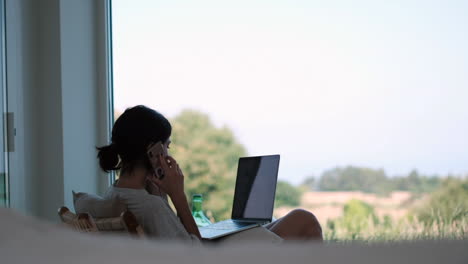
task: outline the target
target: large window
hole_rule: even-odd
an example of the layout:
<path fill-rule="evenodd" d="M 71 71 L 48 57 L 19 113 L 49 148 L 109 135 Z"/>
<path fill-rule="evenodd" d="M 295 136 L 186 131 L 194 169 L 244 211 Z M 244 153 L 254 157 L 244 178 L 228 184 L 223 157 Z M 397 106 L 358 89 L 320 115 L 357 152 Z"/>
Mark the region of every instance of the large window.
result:
<path fill-rule="evenodd" d="M 188 191 L 207 195 L 206 208 L 216 220 L 228 217 L 237 156 L 281 153 L 280 171 L 275 214 L 278 218 L 297 206 L 314 211 L 327 229 L 326 236 L 330 239 L 362 238 L 398 236 L 407 230 L 423 229 L 438 221 L 458 237 L 460 228 L 451 229 L 455 224 L 463 226 L 466 234 L 468 204 L 462 200 L 468 196 L 467 183 L 468 161 L 468 110 L 466 103 L 468 96 L 468 4 L 457 1 L 301 1 L 175 1 L 113 0 L 114 103 L 117 114 L 134 105 L 144 104 L 157 110 L 169 117 L 174 125 L 173 153 L 186 170 Z M 435 210 L 446 217 L 438 219 L 429 213 Z M 444 197 L 448 200 L 437 204 L 437 197 Z M 457 197 L 444 194 L 457 193 Z"/>

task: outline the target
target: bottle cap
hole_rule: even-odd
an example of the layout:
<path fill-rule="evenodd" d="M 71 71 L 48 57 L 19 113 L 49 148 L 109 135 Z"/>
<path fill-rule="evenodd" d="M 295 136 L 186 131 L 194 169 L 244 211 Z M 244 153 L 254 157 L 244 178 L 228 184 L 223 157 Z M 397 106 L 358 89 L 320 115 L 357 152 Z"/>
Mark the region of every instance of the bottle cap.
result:
<path fill-rule="evenodd" d="M 194 193 L 193 198 L 202 198 L 202 195 L 200 194 L 195 194 Z"/>

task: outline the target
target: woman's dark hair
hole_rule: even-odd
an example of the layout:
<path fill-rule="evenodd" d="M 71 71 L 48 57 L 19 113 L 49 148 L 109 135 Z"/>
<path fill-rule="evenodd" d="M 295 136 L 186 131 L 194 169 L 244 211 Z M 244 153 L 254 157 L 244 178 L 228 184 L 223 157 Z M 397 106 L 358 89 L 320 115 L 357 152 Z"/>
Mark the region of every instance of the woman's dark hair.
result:
<path fill-rule="evenodd" d="M 149 144 L 158 142 L 165 143 L 170 137 L 172 129 L 171 125 L 167 119 L 160 113 L 143 105 L 139 105 L 134 107 L 126 109 L 124 113 L 116 120 L 112 129 L 111 144 L 106 146 L 97 147 L 100 167 L 106 172 L 122 169 L 122 172 L 126 170 L 133 170 L 134 166 L 140 164 L 149 167 L 149 162 L 146 156 L 146 151 Z"/>

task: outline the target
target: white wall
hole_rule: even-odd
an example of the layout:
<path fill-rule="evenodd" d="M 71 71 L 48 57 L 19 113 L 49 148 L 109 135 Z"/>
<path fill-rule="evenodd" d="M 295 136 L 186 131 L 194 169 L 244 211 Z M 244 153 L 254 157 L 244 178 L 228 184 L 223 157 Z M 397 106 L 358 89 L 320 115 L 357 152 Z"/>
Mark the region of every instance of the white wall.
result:
<path fill-rule="evenodd" d="M 52 220 L 56 219 L 56 209 L 63 204 L 72 208 L 71 190 L 101 193 L 108 185 L 108 176 L 99 170 L 95 147 L 108 143 L 109 127 L 108 118 L 112 109 L 107 88 L 109 84 L 107 46 L 106 0 L 6 0 L 6 23 L 8 112 L 14 112 L 16 133 L 15 141 L 16 149 L 10 156 L 10 206 L 24 212 Z"/>

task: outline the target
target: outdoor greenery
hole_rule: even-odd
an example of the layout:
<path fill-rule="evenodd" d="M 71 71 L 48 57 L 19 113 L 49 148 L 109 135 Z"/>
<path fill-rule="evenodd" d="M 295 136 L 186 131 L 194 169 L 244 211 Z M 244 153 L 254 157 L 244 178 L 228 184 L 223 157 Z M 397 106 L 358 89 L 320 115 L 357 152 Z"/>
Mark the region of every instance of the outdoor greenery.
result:
<path fill-rule="evenodd" d="M 278 181 L 275 204 L 275 208 L 287 207 L 292 208 L 301 206 L 302 193 L 309 191 L 361 191 L 385 196 L 393 191 L 409 191 L 417 198 L 426 197 L 424 202 L 410 210 L 406 217 L 396 220 L 388 215 L 378 216 L 373 205 L 355 199 L 344 203 L 342 216 L 322 223 L 326 240 L 337 241 L 359 240 L 364 241 L 387 241 L 409 239 L 467 238 L 468 226 L 468 178 L 443 177 L 422 175 L 415 170 L 404 176 L 390 177 L 381 169 L 364 168 L 350 166 L 334 168 L 325 172 L 318 178 L 308 177 L 301 186 L 294 186 L 284 181 Z M 185 110 L 171 120 L 173 126 L 172 141 L 170 154 L 176 158 L 184 173 L 186 194 L 190 197 L 194 194 L 202 194 L 204 198 L 204 210 L 212 220 L 217 221 L 230 218 L 238 158 L 248 154 L 245 148 L 235 137 L 232 131 L 227 127 L 216 127 L 207 115 L 197 111 Z"/>
<path fill-rule="evenodd" d="M 231 130 L 226 127 L 219 128 L 215 126 L 207 115 L 196 111 L 188 110 L 182 112 L 171 121 L 173 128 L 173 132 L 171 137 L 172 143 L 169 151 L 171 155 L 175 157 L 180 165 L 185 177 L 185 186 L 186 194 L 191 197 L 195 194 L 202 194 L 204 199 L 203 206 L 206 211 L 208 216 L 215 220 L 220 220 L 229 218 L 233 197 L 238 158 L 246 155 L 246 150 L 235 138 Z"/>
<path fill-rule="evenodd" d="M 434 228 L 443 236 L 447 235 L 446 228 L 447 227 L 453 228 L 465 233 L 461 235 L 468 235 L 468 178 L 462 179 L 452 178 L 448 178 L 444 180 L 442 187 L 435 191 L 423 205 L 415 210 L 413 217 L 422 223 L 425 228 Z"/>
<path fill-rule="evenodd" d="M 245 148 L 236 140 L 231 130 L 226 127 L 219 128 L 215 126 L 207 115 L 197 111 L 189 110 L 185 110 L 171 120 L 173 131 L 171 138 L 173 142 L 169 151 L 177 159 L 186 178 L 185 183 L 186 194 L 190 197 L 194 194 L 202 194 L 204 198 L 204 208 L 210 218 L 217 221 L 230 218 L 234 192 L 235 181 L 237 169 L 238 158 L 247 155 Z M 284 181 L 278 181 L 276 196 L 275 207 L 284 206 L 298 206 L 300 202 L 300 198 L 302 193 L 299 189 Z"/>
<path fill-rule="evenodd" d="M 468 239 L 468 178 L 463 179 L 447 178 L 443 182 L 441 187 L 429 196 L 425 203 L 419 207 L 413 209 L 406 217 L 396 221 L 393 220 L 387 215 L 381 218 L 377 217 L 372 206 L 361 201 L 355 200 L 349 201 L 344 207 L 342 217 L 332 220 L 328 220 L 324 229 L 324 235 L 327 240 L 338 241 L 360 240 L 361 241 L 387 241 L 425 239 Z"/>
<path fill-rule="evenodd" d="M 316 182 L 313 177 L 307 178 L 302 185 L 308 186 L 309 190 L 330 191 L 360 191 L 379 194 L 387 194 L 393 191 L 408 191 L 416 193 L 425 193 L 433 191 L 439 187 L 441 182 L 441 177 L 434 175 L 430 176 L 422 175 L 416 170 L 411 171 L 407 176 L 391 177 L 387 176 L 384 170 L 350 166 L 345 167 L 337 167 L 324 172 Z"/>
<path fill-rule="evenodd" d="M 290 184 L 284 181 L 278 181 L 277 186 L 277 188 L 275 198 L 275 207 L 288 206 L 294 207 L 300 205 L 300 200 L 302 193 L 302 191 L 298 188 L 297 188 Z"/>

